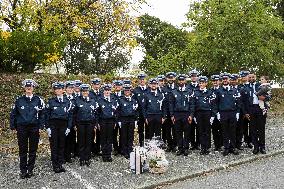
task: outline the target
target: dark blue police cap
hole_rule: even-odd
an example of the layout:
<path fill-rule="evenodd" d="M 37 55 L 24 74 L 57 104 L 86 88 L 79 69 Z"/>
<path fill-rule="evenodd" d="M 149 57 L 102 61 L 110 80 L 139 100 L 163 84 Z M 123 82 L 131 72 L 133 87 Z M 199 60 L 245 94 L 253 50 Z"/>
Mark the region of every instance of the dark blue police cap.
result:
<path fill-rule="evenodd" d="M 220 80 L 220 76 L 218 75 L 212 75 L 211 78 L 212 81 L 216 81 Z"/>
<path fill-rule="evenodd" d="M 95 78 L 91 80 L 91 83 L 94 84 L 100 84 L 101 83 L 101 79 L 99 78 Z"/>
<path fill-rule="evenodd" d="M 208 82 L 208 78 L 205 76 L 199 76 L 199 82 Z"/>
<path fill-rule="evenodd" d="M 145 79 L 147 75 L 143 73 L 139 73 L 141 74 L 138 74 L 137 78 L 138 76 L 138 79 Z"/>
<path fill-rule="evenodd" d="M 54 82 L 52 85 L 52 87 L 54 90 L 57 89 L 64 89 L 65 86 L 63 82 Z"/>
<path fill-rule="evenodd" d="M 177 74 L 174 72 L 167 72 L 166 74 L 166 78 L 176 77 Z"/>
<path fill-rule="evenodd" d="M 241 76 L 239 77 L 245 77 L 250 74 L 250 72 L 245 70 L 241 70 L 243 71 L 240 71 L 239 75 Z"/>
<path fill-rule="evenodd" d="M 66 81 L 65 84 L 66 89 L 68 87 L 69 87 L 73 88 L 74 86 L 74 81 Z"/>
<path fill-rule="evenodd" d="M 25 87 L 37 87 L 38 85 L 34 80 L 30 79 L 24 79 L 26 80 L 22 81 L 22 86 Z"/>
<path fill-rule="evenodd" d="M 195 76 L 199 76 L 200 73 L 195 69 L 194 69 L 190 71 L 189 74 L 190 77 Z"/>
<path fill-rule="evenodd" d="M 102 88 L 104 89 L 102 90 L 111 90 L 112 89 L 112 85 L 110 84 L 104 84 Z"/>
<path fill-rule="evenodd" d="M 83 91 L 89 91 L 90 89 L 90 85 L 88 84 L 81 84 L 80 86 L 80 90 Z"/>
<path fill-rule="evenodd" d="M 79 80 L 75 80 L 74 83 L 75 88 L 76 87 L 81 87 L 79 86 L 83 83 Z"/>
<path fill-rule="evenodd" d="M 151 78 L 149 81 L 150 84 L 157 84 L 158 82 L 159 81 L 155 78 Z"/>
<path fill-rule="evenodd" d="M 179 74 L 177 77 L 178 80 L 186 80 L 187 79 L 187 75 L 185 74 Z"/>

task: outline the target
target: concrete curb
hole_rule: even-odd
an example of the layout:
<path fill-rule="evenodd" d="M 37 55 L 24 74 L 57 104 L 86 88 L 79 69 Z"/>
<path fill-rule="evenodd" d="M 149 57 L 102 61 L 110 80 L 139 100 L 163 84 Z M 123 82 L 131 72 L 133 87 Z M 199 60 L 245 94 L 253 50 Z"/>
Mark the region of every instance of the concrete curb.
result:
<path fill-rule="evenodd" d="M 230 162 L 226 164 L 222 165 L 218 165 L 218 166 L 203 170 L 199 171 L 192 172 L 187 175 L 175 178 L 170 178 L 169 180 L 160 182 L 155 184 L 153 184 L 146 186 L 138 187 L 141 189 L 150 189 L 167 185 L 182 181 L 198 177 L 203 175 L 228 169 L 228 168 L 232 168 L 237 166 L 245 164 L 259 160 L 265 159 L 271 157 L 278 156 L 276 155 L 284 154 L 284 149 L 279 149 L 281 150 L 275 150 L 270 152 L 266 154 L 260 155 L 256 155 L 245 158 Z"/>

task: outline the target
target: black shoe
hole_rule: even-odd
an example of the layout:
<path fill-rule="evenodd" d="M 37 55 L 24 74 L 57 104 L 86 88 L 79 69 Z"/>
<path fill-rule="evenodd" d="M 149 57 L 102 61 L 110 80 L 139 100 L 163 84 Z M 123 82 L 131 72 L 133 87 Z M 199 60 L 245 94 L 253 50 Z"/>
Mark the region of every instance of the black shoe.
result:
<path fill-rule="evenodd" d="M 82 160 L 80 160 L 80 166 L 84 166 L 85 162 Z"/>
<path fill-rule="evenodd" d="M 21 173 L 20 176 L 21 179 L 23 179 L 27 178 L 27 174 L 28 175 L 25 171 L 25 173 Z"/>
<path fill-rule="evenodd" d="M 221 151 L 221 147 L 216 147 L 215 146 L 214 151 Z"/>
<path fill-rule="evenodd" d="M 222 156 L 226 156 L 229 155 L 229 150 L 225 149 L 222 154 L 224 155 Z"/>
<path fill-rule="evenodd" d="M 168 147 L 167 148 L 165 151 L 166 152 L 171 152 L 172 150 L 172 148 Z"/>
<path fill-rule="evenodd" d="M 240 145 L 241 146 L 237 146 L 237 149 L 240 150 L 244 150 L 244 148 Z"/>
<path fill-rule="evenodd" d="M 34 175 L 33 171 L 29 171 L 26 176 L 28 178 L 30 178 L 34 176 Z"/>
<path fill-rule="evenodd" d="M 112 162 L 113 160 L 110 156 L 108 159 L 107 157 L 107 162 Z"/>
<path fill-rule="evenodd" d="M 61 173 L 60 168 L 55 168 L 52 170 L 56 173 Z"/>
<path fill-rule="evenodd" d="M 252 152 L 254 154 L 258 154 L 259 150 L 258 148 L 254 148 Z"/>
<path fill-rule="evenodd" d="M 85 160 L 85 165 L 89 167 L 91 163 L 90 159 L 89 161 L 88 159 L 86 162 Z"/>
<path fill-rule="evenodd" d="M 184 151 L 184 156 L 188 156 L 189 154 L 189 150 L 187 149 L 185 150 Z"/>
<path fill-rule="evenodd" d="M 183 151 L 182 150 L 178 150 L 176 153 L 177 156 L 179 156 L 183 154 Z"/>
<path fill-rule="evenodd" d="M 113 154 L 114 156 L 118 156 L 119 154 L 120 153 L 116 150 L 114 150 Z"/>
<path fill-rule="evenodd" d="M 189 149 L 192 150 L 196 150 L 196 147 L 193 146 Z"/>
<path fill-rule="evenodd" d="M 125 155 L 124 156 L 126 159 L 130 159 L 130 156 L 129 155 Z"/>
<path fill-rule="evenodd" d="M 251 149 L 253 148 L 253 145 L 251 143 L 247 143 L 247 147 Z"/>
<path fill-rule="evenodd" d="M 234 154 L 235 155 L 239 155 L 239 153 L 236 149 L 232 149 L 230 153 Z"/>
<path fill-rule="evenodd" d="M 65 162 L 70 163 L 72 163 L 71 157 L 70 159 L 66 159 Z"/>
<path fill-rule="evenodd" d="M 60 172 L 66 172 L 65 168 L 61 166 L 60 169 L 59 167 Z"/>
<path fill-rule="evenodd" d="M 266 154 L 266 150 L 262 148 L 260 150 L 261 155 L 262 154 Z"/>

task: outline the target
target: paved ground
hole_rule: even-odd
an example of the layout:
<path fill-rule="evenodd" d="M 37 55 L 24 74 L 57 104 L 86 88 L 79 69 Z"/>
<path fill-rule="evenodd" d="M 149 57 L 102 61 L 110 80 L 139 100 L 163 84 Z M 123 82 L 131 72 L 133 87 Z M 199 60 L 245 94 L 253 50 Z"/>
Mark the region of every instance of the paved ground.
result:
<path fill-rule="evenodd" d="M 20 180 L 19 177 L 18 158 L 17 157 L 5 154 L 0 154 L 0 188 L 43 188 L 86 188 L 90 189 L 95 188 L 139 188 L 187 176 L 193 173 L 210 168 L 225 165 L 233 161 L 254 156 L 249 149 L 245 149 L 240 155 L 236 156 L 231 155 L 224 157 L 218 152 L 211 152 L 207 157 L 200 156 L 198 151 L 191 152 L 191 154 L 187 157 L 181 156 L 177 157 L 170 153 L 166 155 L 170 163 L 170 167 L 167 173 L 160 175 L 155 175 L 147 173 L 138 176 L 132 174 L 128 168 L 129 162 L 122 157 L 115 157 L 113 163 L 103 163 L 99 157 L 93 159 L 93 162 L 89 168 L 85 167 L 80 167 L 78 160 L 65 166 L 68 171 L 63 174 L 56 174 L 52 172 L 49 155 L 41 155 L 37 160 L 35 171 L 36 176 L 27 180 Z M 284 149 L 284 119 L 280 118 L 276 119 L 268 119 L 266 134 L 267 142 L 267 148 L 268 152 L 273 150 Z"/>
<path fill-rule="evenodd" d="M 247 189 L 251 188 L 264 189 L 284 189 L 284 154 L 273 157 L 254 162 L 250 164 L 246 164 L 223 171 L 213 173 L 209 175 L 199 177 L 194 179 L 181 182 L 163 188 L 166 189 L 201 189 L 225 189 L 229 188 L 231 189 L 235 188 L 242 189 L 242 188 Z"/>

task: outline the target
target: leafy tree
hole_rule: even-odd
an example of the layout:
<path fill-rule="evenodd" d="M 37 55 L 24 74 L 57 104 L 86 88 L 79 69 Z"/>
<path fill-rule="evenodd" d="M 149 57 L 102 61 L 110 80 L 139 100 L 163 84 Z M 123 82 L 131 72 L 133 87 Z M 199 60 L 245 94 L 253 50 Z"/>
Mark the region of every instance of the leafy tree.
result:
<path fill-rule="evenodd" d="M 224 71 L 237 72 L 241 69 L 249 69 L 256 72 L 259 75 L 268 75 L 274 78 L 280 77 L 284 75 L 284 66 L 283 62 L 284 54 L 284 41 L 278 36 L 283 30 L 283 22 L 279 16 L 275 14 L 275 9 L 271 4 L 265 1 L 229 0 L 223 0 L 221 1 L 209 0 L 195 2 L 190 6 L 190 10 L 187 14 L 188 21 L 185 26 L 193 28 L 195 35 L 193 35 L 187 49 L 188 55 L 187 59 L 205 74 L 211 74 Z"/>
<path fill-rule="evenodd" d="M 168 23 L 162 21 L 158 18 L 146 14 L 139 17 L 139 26 L 141 34 L 137 39 L 142 46 L 145 50 L 145 56 L 140 66 L 141 69 L 146 71 L 149 75 L 156 75 L 160 73 L 164 73 L 170 71 L 174 71 L 183 72 L 187 71 L 188 65 L 184 58 L 185 56 L 183 52 L 189 42 L 189 33 L 181 29 L 179 29 Z"/>

